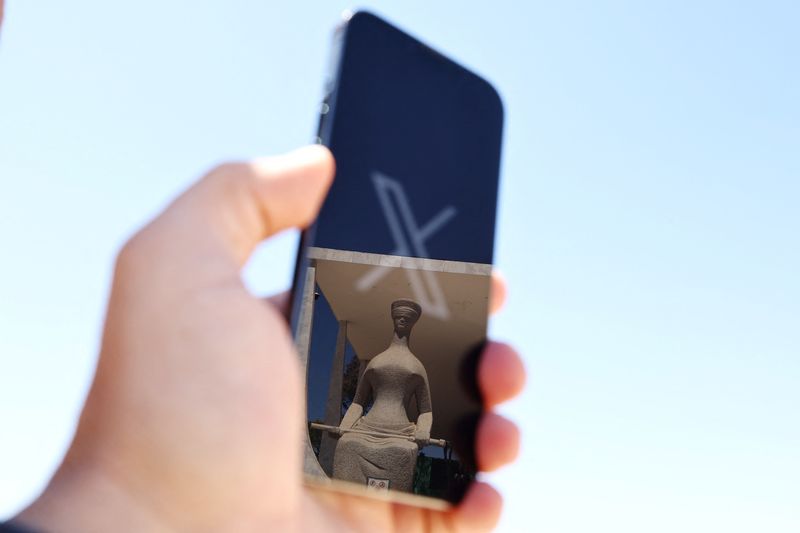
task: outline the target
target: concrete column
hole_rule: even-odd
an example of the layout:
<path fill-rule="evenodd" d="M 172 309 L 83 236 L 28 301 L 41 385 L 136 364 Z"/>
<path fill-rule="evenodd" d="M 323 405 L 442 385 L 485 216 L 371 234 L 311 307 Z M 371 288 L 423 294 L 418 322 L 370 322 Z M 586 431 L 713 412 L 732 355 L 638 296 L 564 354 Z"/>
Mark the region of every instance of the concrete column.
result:
<path fill-rule="evenodd" d="M 303 370 L 307 372 L 308 361 L 313 323 L 314 301 L 314 291 L 316 280 L 316 271 L 315 267 L 311 266 L 307 268 L 304 280 L 300 314 L 298 321 L 298 330 L 295 342 Z"/>
<path fill-rule="evenodd" d="M 341 421 L 342 387 L 343 381 L 345 355 L 347 340 L 347 321 L 339 321 L 339 326 L 335 350 L 330 375 L 328 394 L 324 423 L 333 426 L 338 426 Z M 326 473 L 332 477 L 334 454 L 338 438 L 328 433 L 324 433 L 321 440 L 319 462 Z"/>
<path fill-rule="evenodd" d="M 298 329 L 296 341 L 296 346 L 303 370 L 303 374 L 307 383 L 308 362 L 313 322 L 315 284 L 316 280 L 316 267 L 310 266 L 306 271 L 303 288 L 300 316 L 298 320 Z M 304 430 L 303 438 L 304 458 L 304 464 L 303 469 L 305 474 L 318 478 L 327 478 L 314 453 L 307 430 Z M 306 407 L 303 412 L 308 412 Z"/>

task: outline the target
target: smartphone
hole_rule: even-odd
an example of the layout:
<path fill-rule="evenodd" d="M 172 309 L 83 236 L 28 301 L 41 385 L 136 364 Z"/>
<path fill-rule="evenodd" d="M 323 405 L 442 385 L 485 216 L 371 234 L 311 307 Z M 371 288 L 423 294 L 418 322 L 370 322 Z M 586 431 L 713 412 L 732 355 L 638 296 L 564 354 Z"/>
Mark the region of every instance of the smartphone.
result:
<path fill-rule="evenodd" d="M 307 379 L 306 398 L 307 431 L 304 437 L 304 472 L 307 483 L 438 509 L 460 501 L 477 474 L 473 442 L 482 404 L 476 381 L 477 361 L 486 338 L 504 108 L 492 84 L 375 15 L 362 11 L 350 14 L 335 32 L 332 59 L 320 112 L 318 141 L 330 148 L 337 162 L 336 177 L 315 223 L 302 234 L 294 280 L 290 321 Z"/>

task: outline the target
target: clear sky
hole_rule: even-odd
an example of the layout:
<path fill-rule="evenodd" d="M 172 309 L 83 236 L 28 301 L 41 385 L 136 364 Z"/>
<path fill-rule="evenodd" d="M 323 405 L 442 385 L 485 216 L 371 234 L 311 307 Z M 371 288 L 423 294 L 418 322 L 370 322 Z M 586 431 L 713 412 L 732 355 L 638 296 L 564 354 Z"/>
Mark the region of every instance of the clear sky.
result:
<path fill-rule="evenodd" d="M 795 2 L 655 1 L 464 2 L 403 1 L 363 3 L 495 82 L 504 98 L 507 116 L 496 262 L 511 286 L 509 305 L 491 324 L 493 336 L 514 342 L 524 353 L 531 378 L 528 394 L 503 410 L 521 424 L 525 439 L 521 462 L 492 477 L 509 501 L 501 531 L 570 532 L 795 532 L 800 530 L 800 37 L 800 4 Z M 340 2 L 171 1 L 9 0 L 0 44 L 0 516 L 10 514 L 38 491 L 65 449 L 93 370 L 113 257 L 125 237 L 214 162 L 287 150 L 312 140 L 331 28 L 348 5 Z M 294 235 L 287 234 L 261 250 L 246 272 L 247 282 L 259 293 L 285 288 L 293 263 Z"/>

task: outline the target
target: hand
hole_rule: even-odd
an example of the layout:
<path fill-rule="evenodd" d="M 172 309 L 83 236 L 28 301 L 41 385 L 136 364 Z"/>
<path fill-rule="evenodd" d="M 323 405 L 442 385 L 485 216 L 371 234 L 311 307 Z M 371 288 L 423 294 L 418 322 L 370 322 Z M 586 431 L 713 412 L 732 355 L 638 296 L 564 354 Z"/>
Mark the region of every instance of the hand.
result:
<path fill-rule="evenodd" d="M 488 529 L 494 525 L 500 510 L 500 496 L 485 484 L 476 483 L 458 508 L 440 513 L 348 495 L 310 490 L 302 486 L 300 434 L 303 429 L 303 390 L 297 357 L 284 317 L 278 306 L 250 295 L 240 279 L 240 270 L 259 241 L 283 229 L 311 223 L 334 176 L 334 163 L 329 151 L 315 145 L 278 157 L 220 166 L 190 188 L 124 246 L 117 260 L 96 375 L 70 449 L 44 493 L 16 519 L 37 529 L 59 531 L 303 531 L 428 529 L 438 531 Z M 480 382 L 488 407 L 515 394 L 522 387 L 521 364 L 515 352 L 502 344 L 489 344 L 480 369 Z M 486 471 L 512 460 L 518 448 L 517 428 L 497 415 L 486 414 L 476 437 L 479 466 Z M 503 286 L 496 283 L 494 293 L 496 306 Z"/>
<path fill-rule="evenodd" d="M 428 445 L 430 440 L 430 432 L 426 431 L 417 430 L 415 433 L 414 438 L 415 441 L 420 448 L 422 448 Z"/>

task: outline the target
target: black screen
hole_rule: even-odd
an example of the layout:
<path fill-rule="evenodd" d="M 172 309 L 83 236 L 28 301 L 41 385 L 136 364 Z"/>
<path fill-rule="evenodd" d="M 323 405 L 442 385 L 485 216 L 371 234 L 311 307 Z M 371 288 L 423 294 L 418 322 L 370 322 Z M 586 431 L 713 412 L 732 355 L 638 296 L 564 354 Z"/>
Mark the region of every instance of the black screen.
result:
<path fill-rule="evenodd" d="M 492 258 L 503 107 L 495 91 L 487 82 L 375 17 L 360 12 L 350 21 L 345 32 L 337 86 L 329 98 L 331 126 L 320 128 L 337 161 L 337 176 L 316 224 L 315 246 L 359 251 L 491 264 Z M 398 230 L 409 244 L 408 253 L 398 253 Z M 433 220 L 433 231 L 428 236 L 423 229 Z M 392 217 L 400 221 L 393 228 Z"/>

